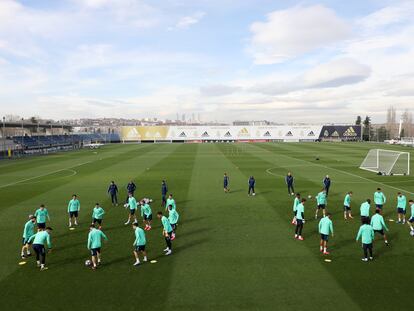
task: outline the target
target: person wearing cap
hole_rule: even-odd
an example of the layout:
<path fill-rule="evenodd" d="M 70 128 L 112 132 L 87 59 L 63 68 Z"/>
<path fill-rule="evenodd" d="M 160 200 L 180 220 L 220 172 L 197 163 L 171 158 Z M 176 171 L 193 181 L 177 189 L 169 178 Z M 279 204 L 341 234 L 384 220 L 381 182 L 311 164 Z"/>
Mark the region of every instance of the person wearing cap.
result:
<path fill-rule="evenodd" d="M 29 220 L 25 223 L 23 233 L 22 244 L 21 255 L 22 259 L 24 259 L 29 256 L 31 256 L 30 247 L 30 245 L 28 241 L 31 236 L 34 235 L 34 229 L 36 221 L 36 217 L 33 215 L 29 215 Z M 26 250 L 26 254 L 25 256 L 25 252 Z"/>
<path fill-rule="evenodd" d="M 35 234 L 30 237 L 28 241 L 28 243 L 34 242 L 33 243 L 33 248 L 36 254 L 36 258 L 37 266 L 40 267 L 40 271 L 43 271 L 49 269 L 45 266 L 46 258 L 46 254 L 45 243 L 47 246 L 50 253 L 52 247 L 50 233 L 53 229 L 49 227 L 44 228 L 39 228 L 39 231 Z"/>

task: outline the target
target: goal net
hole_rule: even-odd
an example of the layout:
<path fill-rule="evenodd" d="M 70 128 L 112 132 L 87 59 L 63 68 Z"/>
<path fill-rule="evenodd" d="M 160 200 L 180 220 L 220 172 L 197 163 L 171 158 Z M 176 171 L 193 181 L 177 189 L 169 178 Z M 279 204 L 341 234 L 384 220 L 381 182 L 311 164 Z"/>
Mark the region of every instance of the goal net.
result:
<path fill-rule="evenodd" d="M 366 170 L 387 175 L 410 175 L 410 152 L 401 152 L 389 150 L 379 149 L 371 149 L 368 153 L 361 165 L 360 168 Z"/>

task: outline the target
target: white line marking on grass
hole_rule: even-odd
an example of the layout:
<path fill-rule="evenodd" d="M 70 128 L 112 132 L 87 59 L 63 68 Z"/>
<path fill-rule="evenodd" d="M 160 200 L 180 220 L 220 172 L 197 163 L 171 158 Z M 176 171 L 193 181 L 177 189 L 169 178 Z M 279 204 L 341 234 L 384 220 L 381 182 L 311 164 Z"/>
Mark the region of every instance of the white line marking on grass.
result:
<path fill-rule="evenodd" d="M 294 159 L 308 163 L 314 166 L 318 166 L 337 171 L 345 174 L 351 176 L 359 178 L 363 180 L 378 184 L 397 190 L 412 194 L 414 194 L 414 192 L 411 192 L 405 189 L 396 187 L 377 181 L 367 178 L 348 172 L 338 169 L 334 168 L 324 165 L 320 164 L 316 164 L 312 162 L 305 160 L 281 154 L 278 154 L 278 156 L 281 156 L 289 158 L 289 159 L 294 158 Z M 269 151 L 268 152 L 272 154 L 274 153 L 270 151 Z M 271 174 L 273 173 L 268 173 Z"/>
<path fill-rule="evenodd" d="M 5 185 L 1 185 L 0 188 L 5 188 L 11 186 L 12 186 L 26 182 L 32 180 L 46 176 L 63 171 L 68 170 L 74 172 L 74 174 L 70 176 L 73 176 L 77 174 L 78 173 L 74 170 L 72 170 L 72 168 L 81 166 L 92 162 L 93 161 L 90 161 L 86 162 L 72 166 L 68 168 L 61 169 L 50 172 L 36 176 L 11 183 Z"/>

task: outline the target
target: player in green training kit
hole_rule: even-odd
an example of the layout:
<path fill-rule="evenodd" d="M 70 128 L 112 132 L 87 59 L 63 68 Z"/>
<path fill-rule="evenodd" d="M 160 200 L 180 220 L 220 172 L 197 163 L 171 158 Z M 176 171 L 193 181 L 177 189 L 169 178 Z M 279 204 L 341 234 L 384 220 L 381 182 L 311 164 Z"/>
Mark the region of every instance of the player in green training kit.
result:
<path fill-rule="evenodd" d="M 100 230 L 95 228 L 93 224 L 90 227 L 90 231 L 88 235 L 88 239 L 87 246 L 91 253 L 92 267 L 95 270 L 98 264 L 99 266 L 101 262 L 101 256 L 102 238 L 103 238 L 107 241 L 108 239 L 106 235 Z"/>
<path fill-rule="evenodd" d="M 49 227 L 46 228 L 39 228 L 39 231 L 35 234 L 30 237 L 28 241 L 28 243 L 33 243 L 32 247 L 36 254 L 36 258 L 37 266 L 41 268 L 39 269 L 42 271 L 49 269 L 45 266 L 46 259 L 46 255 L 45 244 L 47 244 L 47 246 L 50 253 L 52 246 L 51 242 L 50 233 L 53 229 Z"/>
<path fill-rule="evenodd" d="M 163 216 L 162 212 L 158 212 L 157 215 L 157 216 L 161 221 L 163 228 L 163 229 L 162 233 L 165 238 L 166 243 L 167 247 L 168 248 L 164 249 L 165 255 L 169 256 L 172 252 L 172 246 L 171 239 L 173 232 L 173 230 L 169 221 L 167 217 L 165 216 Z"/>
<path fill-rule="evenodd" d="M 135 214 L 138 206 L 136 199 L 133 197 L 132 193 L 129 193 L 128 196 L 128 202 L 125 207 L 129 209 L 129 213 L 127 222 L 125 222 L 125 225 L 128 225 L 131 221 L 132 218 L 134 218 L 134 221 L 132 222 L 137 222 L 137 219 Z"/>
<path fill-rule="evenodd" d="M 170 223 L 173 230 L 173 231 L 172 235 L 171 240 L 174 240 L 176 236 L 176 231 L 178 223 L 179 215 L 175 209 L 174 210 L 170 204 L 169 209 L 169 214 L 168 219 Z"/>
<path fill-rule="evenodd" d="M 318 217 L 318 212 L 321 208 L 323 212 L 323 217 L 325 217 L 326 213 L 327 200 L 326 189 L 322 189 L 322 191 L 318 193 L 318 194 L 316 197 L 317 203 L 317 207 L 315 213 L 315 219 L 319 218 Z"/>
<path fill-rule="evenodd" d="M 96 203 L 92 213 L 92 225 L 96 225 L 94 224 L 98 223 L 98 227 L 100 230 L 102 226 L 103 216 L 105 213 L 104 209 L 101 207 L 99 203 Z"/>
<path fill-rule="evenodd" d="M 293 224 L 291 225 L 296 225 L 296 208 L 298 204 L 299 206 L 300 202 L 300 195 L 301 194 L 297 193 L 295 199 L 294 198 L 293 209 L 293 215 L 294 215 L 291 223 Z"/>
<path fill-rule="evenodd" d="M 48 211 L 45 207 L 44 204 L 41 204 L 39 208 L 35 211 L 34 215 L 36 218 L 37 225 L 39 229 L 45 229 L 46 227 L 46 219 L 50 221 L 50 217 Z"/>
<path fill-rule="evenodd" d="M 168 211 L 169 206 L 171 205 L 174 210 L 176 209 L 176 203 L 174 199 L 173 198 L 172 194 L 169 194 L 169 197 L 167 199 L 165 209 L 166 207 L 166 211 Z"/>
<path fill-rule="evenodd" d="M 347 220 L 347 216 L 348 217 L 352 219 L 353 219 L 351 212 L 351 198 L 353 194 L 351 190 L 350 192 L 347 193 L 344 199 L 344 219 Z"/>
<path fill-rule="evenodd" d="M 333 238 L 334 234 L 333 229 L 333 224 L 331 218 L 331 214 L 327 212 L 327 215 L 321 219 L 318 226 L 319 232 L 321 236 L 320 245 L 320 252 L 323 252 L 324 255 L 329 255 L 329 253 L 327 250 L 327 245 L 330 233 L 331 233 Z"/>
<path fill-rule="evenodd" d="M 362 258 L 362 261 L 368 261 L 368 254 L 369 252 L 369 259 L 373 261 L 373 249 L 374 231 L 371 225 L 369 225 L 369 219 L 365 218 L 359 230 L 356 239 L 357 242 L 361 237 L 364 256 L 364 258 Z"/>
<path fill-rule="evenodd" d="M 139 253 L 140 253 L 144 256 L 143 261 L 147 263 L 147 254 L 145 250 L 146 243 L 146 239 L 145 232 L 141 227 L 140 229 L 137 223 L 133 223 L 132 226 L 133 229 L 135 234 L 135 239 L 133 243 L 134 250 L 133 252 L 135 257 L 135 261 L 134 266 L 138 266 L 140 263 L 139 257 Z"/>
<path fill-rule="evenodd" d="M 381 214 L 381 210 L 377 209 L 375 215 L 372 216 L 370 224 L 373 228 L 374 229 L 374 233 L 378 233 L 383 236 L 385 244 L 388 246 L 389 244 L 387 240 L 386 233 L 385 235 L 384 230 L 389 231 L 388 228 L 385 223 L 384 220 L 383 216 Z"/>
<path fill-rule="evenodd" d="M 305 224 L 304 213 L 304 205 L 306 201 L 306 199 L 302 198 L 301 201 L 301 203 L 296 206 L 296 221 L 295 238 L 301 241 L 305 239 L 302 237 L 302 233 L 304 222 Z"/>
<path fill-rule="evenodd" d="M 149 204 L 149 200 L 148 199 L 144 199 L 140 202 L 141 206 L 141 217 L 143 217 L 143 220 L 145 224 L 145 226 L 144 230 L 148 230 L 147 231 L 151 230 L 152 212 L 151 208 Z"/>
<path fill-rule="evenodd" d="M 381 211 L 383 207 L 386 202 L 386 198 L 382 191 L 381 192 L 381 188 L 377 188 L 377 190 L 374 194 L 374 202 L 376 206 L 376 209 L 381 209 Z"/>
<path fill-rule="evenodd" d="M 414 222 L 414 202 L 413 200 L 409 200 L 409 205 L 411 212 L 411 216 L 407 223 L 409 225 L 411 232 L 414 232 L 414 226 L 413 228 Z"/>
<path fill-rule="evenodd" d="M 72 198 L 69 202 L 68 204 L 69 222 L 69 227 L 72 227 L 72 220 L 74 217 L 74 225 L 77 226 L 78 224 L 77 219 L 78 221 L 78 214 L 80 210 L 80 203 L 78 199 L 76 194 L 73 194 Z"/>
<path fill-rule="evenodd" d="M 367 219 L 367 223 L 369 223 L 370 210 L 370 206 L 371 200 L 369 199 L 367 199 L 366 202 L 362 203 L 360 207 L 360 210 L 361 222 L 364 223 L 364 220 Z"/>
<path fill-rule="evenodd" d="M 22 246 L 21 253 L 21 258 L 24 259 L 28 256 L 31 256 L 30 247 L 30 245 L 28 241 L 30 237 L 34 235 L 34 229 L 36 221 L 36 217 L 32 215 L 29 215 L 29 219 L 25 224 L 23 232 Z M 25 252 L 26 250 L 26 254 L 25 256 Z"/>
<path fill-rule="evenodd" d="M 407 203 L 406 196 L 400 192 L 398 192 L 397 197 L 397 209 L 398 219 L 397 223 L 400 223 L 405 224 L 406 220 L 405 218 L 406 212 L 406 207 Z"/>

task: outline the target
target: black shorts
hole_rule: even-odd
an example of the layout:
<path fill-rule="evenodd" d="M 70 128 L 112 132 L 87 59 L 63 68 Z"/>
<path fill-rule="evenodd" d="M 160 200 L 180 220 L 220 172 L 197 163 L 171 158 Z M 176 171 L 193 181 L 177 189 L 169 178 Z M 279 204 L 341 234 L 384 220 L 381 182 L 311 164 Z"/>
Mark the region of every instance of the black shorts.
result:
<path fill-rule="evenodd" d="M 93 256 L 97 256 L 97 254 L 100 254 L 101 250 L 101 248 L 96 248 L 89 250 L 91 251 L 91 255 Z"/>
<path fill-rule="evenodd" d="M 329 236 L 324 234 L 321 234 L 321 240 L 326 241 L 328 241 Z"/>
<path fill-rule="evenodd" d="M 148 221 L 152 220 L 152 214 L 148 215 L 148 216 L 144 214 L 143 216 L 144 220 Z"/>
<path fill-rule="evenodd" d="M 45 249 L 44 245 L 40 244 L 33 244 L 33 248 L 36 253 L 38 254 L 45 255 L 46 252 Z"/>
<path fill-rule="evenodd" d="M 401 208 L 397 208 L 398 215 L 399 214 L 404 214 L 405 216 L 406 212 L 406 209 Z"/>
<path fill-rule="evenodd" d="M 382 210 L 383 206 L 383 204 L 376 204 L 376 209 L 378 209 Z"/>
<path fill-rule="evenodd" d="M 228 184 L 224 184 L 224 189 L 227 189 L 228 188 Z"/>
<path fill-rule="evenodd" d="M 296 219 L 296 224 L 299 225 L 303 225 L 303 220 L 301 219 Z"/>
<path fill-rule="evenodd" d="M 165 238 L 171 238 L 173 233 L 173 231 L 167 233 L 168 237 Z"/>
<path fill-rule="evenodd" d="M 384 235 L 384 230 L 382 229 L 380 230 L 374 230 L 374 233 L 379 233 L 380 235 Z"/>
<path fill-rule="evenodd" d="M 130 215 L 134 215 L 136 211 L 135 209 L 130 209 Z"/>
<path fill-rule="evenodd" d="M 325 209 L 326 207 L 326 205 L 324 204 L 320 204 L 316 207 L 319 209 Z"/>
<path fill-rule="evenodd" d="M 93 224 L 98 223 L 100 226 L 102 223 L 102 219 L 99 219 L 93 218 L 93 223 L 92 221 Z"/>
<path fill-rule="evenodd" d="M 171 224 L 171 226 L 173 230 L 174 231 L 175 231 L 177 227 L 177 223 L 175 224 Z"/>
<path fill-rule="evenodd" d="M 414 223 L 414 217 L 411 217 L 408 221 L 408 222 L 413 223 Z"/>
<path fill-rule="evenodd" d="M 139 252 L 137 251 L 143 251 L 141 252 L 145 251 L 145 245 L 139 245 L 135 247 L 135 251 Z"/>
<path fill-rule="evenodd" d="M 77 218 L 78 216 L 78 211 L 76 211 L 70 212 L 72 211 L 69 212 L 70 218 L 75 217 Z"/>
<path fill-rule="evenodd" d="M 47 228 L 46 227 L 46 223 L 37 223 L 37 227 L 43 229 Z"/>
<path fill-rule="evenodd" d="M 344 211 L 350 211 L 351 209 L 351 207 L 349 206 L 344 205 Z"/>

